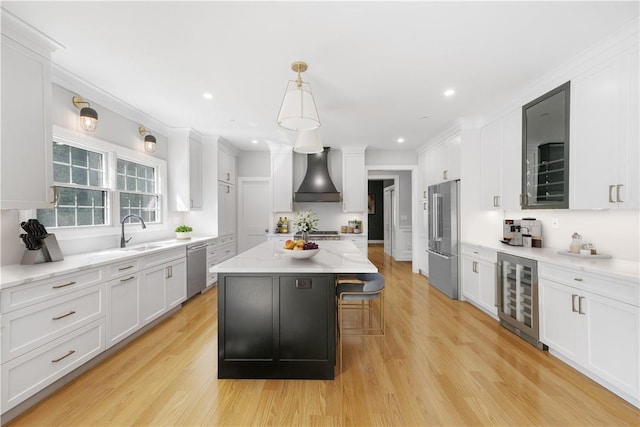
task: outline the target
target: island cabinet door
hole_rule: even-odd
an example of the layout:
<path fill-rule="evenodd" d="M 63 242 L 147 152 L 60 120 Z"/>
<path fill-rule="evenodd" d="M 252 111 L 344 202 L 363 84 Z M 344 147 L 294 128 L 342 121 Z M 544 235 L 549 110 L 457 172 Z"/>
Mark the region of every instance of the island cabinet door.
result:
<path fill-rule="evenodd" d="M 280 300 L 279 315 L 279 357 L 281 361 L 307 360 L 326 361 L 333 360 L 334 351 L 333 344 L 334 335 L 333 331 L 334 319 L 332 315 L 335 310 L 326 310 L 335 300 L 335 287 L 329 276 L 281 276 L 279 286 Z"/>

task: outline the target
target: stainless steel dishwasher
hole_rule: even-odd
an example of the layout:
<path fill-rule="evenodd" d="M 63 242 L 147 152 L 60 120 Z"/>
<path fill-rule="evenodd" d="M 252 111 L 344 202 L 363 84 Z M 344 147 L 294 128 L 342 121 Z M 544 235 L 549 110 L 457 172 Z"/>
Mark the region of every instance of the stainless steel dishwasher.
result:
<path fill-rule="evenodd" d="M 187 246 L 187 299 L 199 293 L 205 289 L 207 273 L 206 269 L 207 265 L 206 261 L 207 253 L 207 243 L 198 243 Z"/>

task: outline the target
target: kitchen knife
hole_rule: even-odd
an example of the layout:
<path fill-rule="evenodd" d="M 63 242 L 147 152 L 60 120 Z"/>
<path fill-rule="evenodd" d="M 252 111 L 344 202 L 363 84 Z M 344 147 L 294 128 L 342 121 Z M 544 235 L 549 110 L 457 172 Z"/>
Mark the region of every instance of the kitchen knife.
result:
<path fill-rule="evenodd" d="M 29 239 L 31 246 L 31 250 L 37 250 L 41 248 L 41 241 L 34 236 L 29 234 L 27 238 Z"/>
<path fill-rule="evenodd" d="M 31 244 L 28 238 L 28 234 L 20 234 L 20 236 L 23 242 L 28 250 L 31 250 Z"/>
<path fill-rule="evenodd" d="M 27 222 L 23 221 L 20 225 L 23 230 L 28 233 L 29 233 L 28 224 Z"/>

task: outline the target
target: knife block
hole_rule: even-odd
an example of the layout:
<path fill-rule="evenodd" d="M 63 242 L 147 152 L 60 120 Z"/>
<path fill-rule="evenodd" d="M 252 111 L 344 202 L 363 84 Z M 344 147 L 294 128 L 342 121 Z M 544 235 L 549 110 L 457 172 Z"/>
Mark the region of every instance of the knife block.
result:
<path fill-rule="evenodd" d="M 60 261 L 64 259 L 58 243 L 55 234 L 48 234 L 40 238 L 41 248 L 36 250 L 25 250 L 21 262 L 22 265 L 30 265 L 48 262 Z"/>

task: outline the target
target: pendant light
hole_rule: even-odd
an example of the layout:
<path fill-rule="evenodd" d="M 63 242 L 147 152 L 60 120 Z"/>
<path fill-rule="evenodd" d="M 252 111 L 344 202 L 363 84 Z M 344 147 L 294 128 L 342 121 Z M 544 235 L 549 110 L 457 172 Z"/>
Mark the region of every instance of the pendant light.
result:
<path fill-rule="evenodd" d="M 73 96 L 72 101 L 75 106 L 80 109 L 80 126 L 86 131 L 93 132 L 97 128 L 98 118 L 97 111 L 90 107 L 90 103 L 84 100 L 78 96 Z M 80 107 L 84 105 L 87 107 Z"/>
<path fill-rule="evenodd" d="M 304 154 L 314 154 L 323 152 L 323 147 L 319 133 L 318 128 L 311 130 L 300 131 L 298 137 L 294 146 L 293 151 Z"/>
<path fill-rule="evenodd" d="M 320 126 L 320 122 L 318 113 L 312 93 L 310 85 L 302 81 L 300 74 L 308 69 L 307 63 L 297 61 L 290 66 L 293 71 L 298 73 L 298 77 L 295 81 L 291 80 L 287 83 L 287 87 L 279 112 L 277 119 L 277 124 L 281 127 L 286 129 L 299 131 L 316 129 Z"/>

